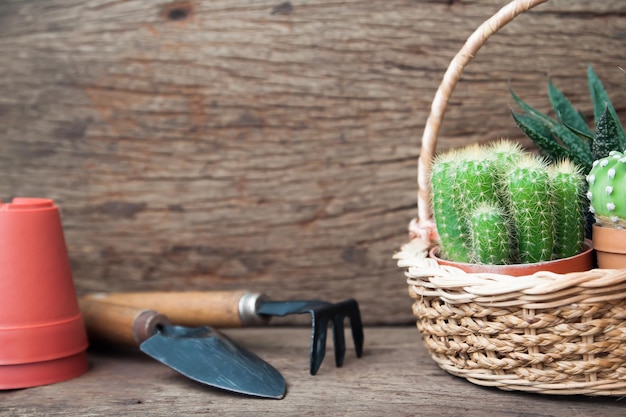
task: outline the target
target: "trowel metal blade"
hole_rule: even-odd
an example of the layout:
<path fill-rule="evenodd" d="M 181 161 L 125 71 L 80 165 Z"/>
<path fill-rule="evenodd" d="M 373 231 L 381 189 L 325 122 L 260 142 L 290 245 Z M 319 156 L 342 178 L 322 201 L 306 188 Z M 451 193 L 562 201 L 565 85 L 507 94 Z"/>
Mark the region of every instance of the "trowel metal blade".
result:
<path fill-rule="evenodd" d="M 139 348 L 145 353 L 189 378 L 207 385 L 229 391 L 253 396 L 278 399 L 282 399 L 285 395 L 286 385 L 283 377 L 277 370 L 259 357 L 237 345 L 225 336 L 208 327 L 191 328 L 179 326 L 162 326 L 159 331 L 142 343 Z"/>

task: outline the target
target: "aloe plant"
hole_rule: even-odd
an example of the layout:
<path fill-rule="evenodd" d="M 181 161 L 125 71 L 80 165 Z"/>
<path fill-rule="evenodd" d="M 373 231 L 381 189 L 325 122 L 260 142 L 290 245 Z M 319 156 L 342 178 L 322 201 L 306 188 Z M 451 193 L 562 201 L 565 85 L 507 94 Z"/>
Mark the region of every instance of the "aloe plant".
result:
<path fill-rule="evenodd" d="M 584 173 L 588 173 L 592 166 L 593 161 L 607 156 L 612 149 L 620 151 L 626 148 L 626 136 L 617 114 L 601 81 L 590 65 L 587 70 L 588 85 L 594 110 L 594 128 L 590 129 L 582 113 L 577 110 L 566 96 L 549 80 L 548 85 L 548 96 L 553 109 L 556 115 L 556 119 L 552 118 L 526 103 L 511 90 L 511 95 L 521 110 L 521 114 L 512 111 L 512 116 L 516 124 L 525 135 L 535 142 L 542 154 L 552 162 L 564 159 L 568 159 L 580 166 Z"/>
<path fill-rule="evenodd" d="M 452 261 L 497 264 L 536 262 L 575 255 L 582 246 L 584 218 L 582 212 L 582 189 L 584 182 L 583 177 L 573 164 L 565 162 L 557 165 L 550 165 L 540 158 L 522 152 L 519 147 L 508 142 L 500 142 L 495 145 L 482 147 L 474 146 L 440 155 L 435 159 L 431 176 L 433 214 L 441 242 L 440 248 L 442 256 Z"/>

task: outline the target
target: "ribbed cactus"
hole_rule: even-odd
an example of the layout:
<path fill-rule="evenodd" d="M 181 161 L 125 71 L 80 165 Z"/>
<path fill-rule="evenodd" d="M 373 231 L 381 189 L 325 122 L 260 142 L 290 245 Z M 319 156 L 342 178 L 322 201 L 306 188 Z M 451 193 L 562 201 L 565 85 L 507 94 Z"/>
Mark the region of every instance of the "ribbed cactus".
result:
<path fill-rule="evenodd" d="M 504 175 L 506 171 L 509 167 L 518 163 L 525 155 L 525 154 L 521 147 L 516 143 L 502 139 L 495 142 L 488 147 L 486 151 L 496 162 L 496 168 L 500 170 L 499 174 Z"/>
<path fill-rule="evenodd" d="M 612 151 L 607 157 L 594 161 L 593 166 L 587 177 L 588 187 L 587 196 L 590 202 L 590 210 L 594 215 L 596 221 L 604 226 L 622 228 L 626 228 L 626 156 L 623 152 Z"/>
<path fill-rule="evenodd" d="M 522 152 L 518 146 L 506 141 L 501 141 L 495 145 L 482 147 L 474 146 L 461 150 L 456 150 L 437 157 L 434 162 L 431 179 L 433 215 L 441 241 L 440 248 L 443 257 L 452 261 L 497 264 L 537 262 L 571 256 L 579 252 L 584 238 L 582 232 L 584 225 L 582 188 L 585 180 L 572 163 L 565 162 L 550 166 L 543 160 Z"/>
<path fill-rule="evenodd" d="M 554 253 L 557 259 L 569 257 L 581 252 L 585 234 L 585 225 L 581 220 L 585 215 L 584 201 L 583 197 L 584 191 L 584 183 L 582 174 L 579 167 L 566 160 L 562 160 L 552 167 L 550 174 L 552 185 L 554 203 L 556 207 L 554 224 L 555 228 L 554 237 L 555 244 Z"/>
<path fill-rule="evenodd" d="M 504 181 L 505 188 L 508 200 L 509 210 L 516 232 L 521 263 L 529 263 L 550 260 L 554 249 L 554 232 L 555 208 L 551 197 L 550 180 L 546 163 L 537 158 L 528 156 L 521 161 L 508 172 Z"/>
<path fill-rule="evenodd" d="M 458 159 L 453 151 L 436 158 L 431 174 L 433 212 L 437 213 L 437 229 L 441 243 L 441 255 L 448 259 L 453 259 L 459 262 L 470 262 L 471 258 L 468 227 L 463 219 L 462 206 L 459 200 L 452 190 L 455 187 Z"/>
<path fill-rule="evenodd" d="M 450 259 L 454 259 L 460 262 L 474 262 L 474 254 L 470 245 L 470 232 L 467 216 L 481 202 L 497 200 L 498 186 L 494 182 L 494 176 L 498 169 L 503 172 L 503 167 L 495 167 L 498 160 L 492 157 L 486 158 L 484 150 L 476 144 L 460 150 L 450 152 L 436 159 L 431 175 L 433 210 L 436 214 L 438 233 L 441 239 L 442 255 Z M 511 157 L 511 148 L 501 147 L 500 161 L 508 161 Z"/>
<path fill-rule="evenodd" d="M 511 246 L 510 223 L 504 210 L 500 205 L 494 202 L 483 202 L 474 209 L 470 218 L 470 224 L 471 240 L 475 263 L 500 265 L 510 263 L 511 259 Z"/>
<path fill-rule="evenodd" d="M 457 160 L 455 181 L 450 195 L 455 195 L 459 202 L 463 213 L 469 213 L 480 203 L 494 200 L 497 195 L 497 188 L 494 184 L 494 175 L 497 175 L 497 171 L 496 160 L 491 157 L 486 158 L 484 150 L 477 145 L 473 145 L 462 150 L 456 155 Z"/>

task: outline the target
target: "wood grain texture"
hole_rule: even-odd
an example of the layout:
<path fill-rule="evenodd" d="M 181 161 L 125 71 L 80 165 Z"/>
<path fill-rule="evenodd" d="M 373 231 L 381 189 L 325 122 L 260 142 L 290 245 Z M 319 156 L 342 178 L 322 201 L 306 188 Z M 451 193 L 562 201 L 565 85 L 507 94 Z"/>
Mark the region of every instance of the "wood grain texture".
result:
<path fill-rule="evenodd" d="M 624 415 L 624 399 L 611 397 L 551 396 L 503 391 L 493 388 L 480 387 L 446 373 L 433 362 L 419 341 L 418 331 L 412 327 L 366 328 L 364 357 L 356 359 L 349 343 L 344 366 L 336 369 L 332 361 L 332 349 L 329 342 L 327 358 L 316 376 L 308 375 L 308 330 L 298 328 L 246 329 L 231 330 L 226 333 L 238 343 L 250 349 L 277 368 L 287 381 L 287 394 L 283 400 L 255 399 L 217 391 L 189 380 L 139 352 L 91 351 L 90 356 L 91 369 L 83 376 L 63 383 L 14 391 L 0 391 L 0 416 L 61 416 L 65 417 L 116 416 L 204 416 L 208 415 L 235 416 L 388 416 L 477 417 L 577 417 L 581 416 L 620 417 Z"/>
<path fill-rule="evenodd" d="M 60 206 L 78 291 L 141 290 L 248 289 L 266 293 L 276 299 L 323 298 L 335 301 L 352 296 L 359 300 L 366 323 L 403 323 L 412 321 L 404 280 L 391 256 L 407 238 L 407 224 L 416 213 L 415 178 L 419 141 L 431 100 L 447 64 L 472 30 L 505 2 L 498 0 L 455 1 L 363 0 L 341 1 L 220 0 L 210 1 L 9 0 L 0 5 L 0 195 L 4 200 L 14 196 L 52 197 Z M 466 72 L 452 99 L 442 132 L 441 148 L 519 134 L 509 115 L 509 87 L 540 109 L 547 109 L 546 78 L 548 74 L 587 115 L 591 114 L 585 78 L 585 64 L 591 63 L 610 91 L 619 113 L 624 114 L 626 97 L 622 72 L 626 34 L 626 4 L 622 1 L 553 0 L 515 21 L 490 40 Z"/>

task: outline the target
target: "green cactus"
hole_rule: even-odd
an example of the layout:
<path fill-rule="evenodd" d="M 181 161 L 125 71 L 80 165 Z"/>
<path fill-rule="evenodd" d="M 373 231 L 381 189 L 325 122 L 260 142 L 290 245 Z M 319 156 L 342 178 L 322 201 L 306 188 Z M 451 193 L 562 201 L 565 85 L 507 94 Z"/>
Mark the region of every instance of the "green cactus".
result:
<path fill-rule="evenodd" d="M 551 196 L 551 184 L 546 164 L 543 160 L 529 155 L 509 171 L 505 178 L 504 184 L 507 194 L 510 214 L 515 227 L 521 264 L 551 260 L 554 247 L 554 214 L 555 208 Z"/>
<path fill-rule="evenodd" d="M 577 253 L 582 246 L 584 221 L 582 209 L 582 195 L 583 177 L 571 161 L 549 166 L 546 161 L 521 151 L 519 147 L 510 143 L 502 142 L 491 146 L 474 146 L 461 150 L 456 150 L 437 157 L 434 162 L 431 178 L 432 206 L 434 218 L 441 241 L 440 248 L 442 257 L 453 261 L 497 264 L 546 261 L 555 258 L 567 257 Z"/>
<path fill-rule="evenodd" d="M 473 263 L 500 265 L 511 263 L 511 241 L 509 221 L 503 208 L 498 204 L 494 202 L 483 202 L 474 209 L 470 219 L 470 225 L 471 239 L 474 256 Z"/>
<path fill-rule="evenodd" d="M 453 190 L 454 195 L 458 197 L 459 202 L 462 206 L 462 212 L 466 214 L 471 212 L 480 203 L 487 201 L 492 201 L 497 198 L 497 188 L 494 183 L 494 176 L 497 175 L 497 169 L 496 160 L 490 155 L 486 153 L 484 149 L 477 145 L 473 145 L 463 149 L 457 153 L 456 176 L 455 186 Z"/>
<path fill-rule="evenodd" d="M 525 154 L 519 144 L 506 140 L 502 139 L 491 144 L 486 150 L 488 157 L 494 160 L 495 175 L 494 182 L 494 188 L 496 188 L 497 196 L 503 208 L 507 209 L 508 207 L 507 199 L 504 187 L 501 185 L 510 168 L 518 164 L 525 156 Z"/>
<path fill-rule="evenodd" d="M 520 145 L 509 140 L 501 139 L 491 144 L 487 150 L 487 154 L 496 161 L 496 167 L 500 170 L 499 174 L 504 175 L 508 167 L 515 164 L 523 158 L 525 154 Z"/>
<path fill-rule="evenodd" d="M 624 192 L 626 181 L 626 157 L 624 153 L 616 151 L 612 151 L 607 157 L 594 161 L 593 166 L 587 177 L 588 187 L 587 196 L 590 202 L 590 210 L 594 215 L 597 222 L 604 226 L 620 228 L 626 228 L 626 192 Z"/>
<path fill-rule="evenodd" d="M 582 249 L 585 233 L 584 223 L 580 220 L 584 218 L 584 202 L 583 195 L 584 179 L 579 167 L 567 160 L 563 160 L 555 165 L 550 166 L 550 178 L 552 185 L 554 203 L 556 208 L 554 219 L 555 230 L 554 235 L 554 258 L 559 259 L 576 255 Z"/>
<path fill-rule="evenodd" d="M 472 258 L 468 239 L 469 233 L 467 226 L 463 218 L 462 207 L 454 190 L 456 182 L 456 168 L 458 161 L 454 152 L 450 152 L 437 158 L 434 162 L 430 181 L 431 185 L 432 209 L 441 243 L 441 255 L 446 258 L 455 260 L 459 262 L 469 262 Z"/>
<path fill-rule="evenodd" d="M 523 113 L 512 112 L 512 117 L 522 132 L 534 141 L 544 156 L 552 162 L 567 158 L 581 167 L 584 173 L 589 173 L 593 161 L 608 155 L 611 150 L 623 150 L 626 146 L 626 135 L 615 110 L 603 85 L 591 66 L 587 66 L 587 73 L 588 83 L 594 110 L 594 130 L 589 128 L 583 116 L 551 81 L 548 82 L 548 95 L 557 119 L 552 118 L 527 104 L 511 90 L 511 95 Z"/>

